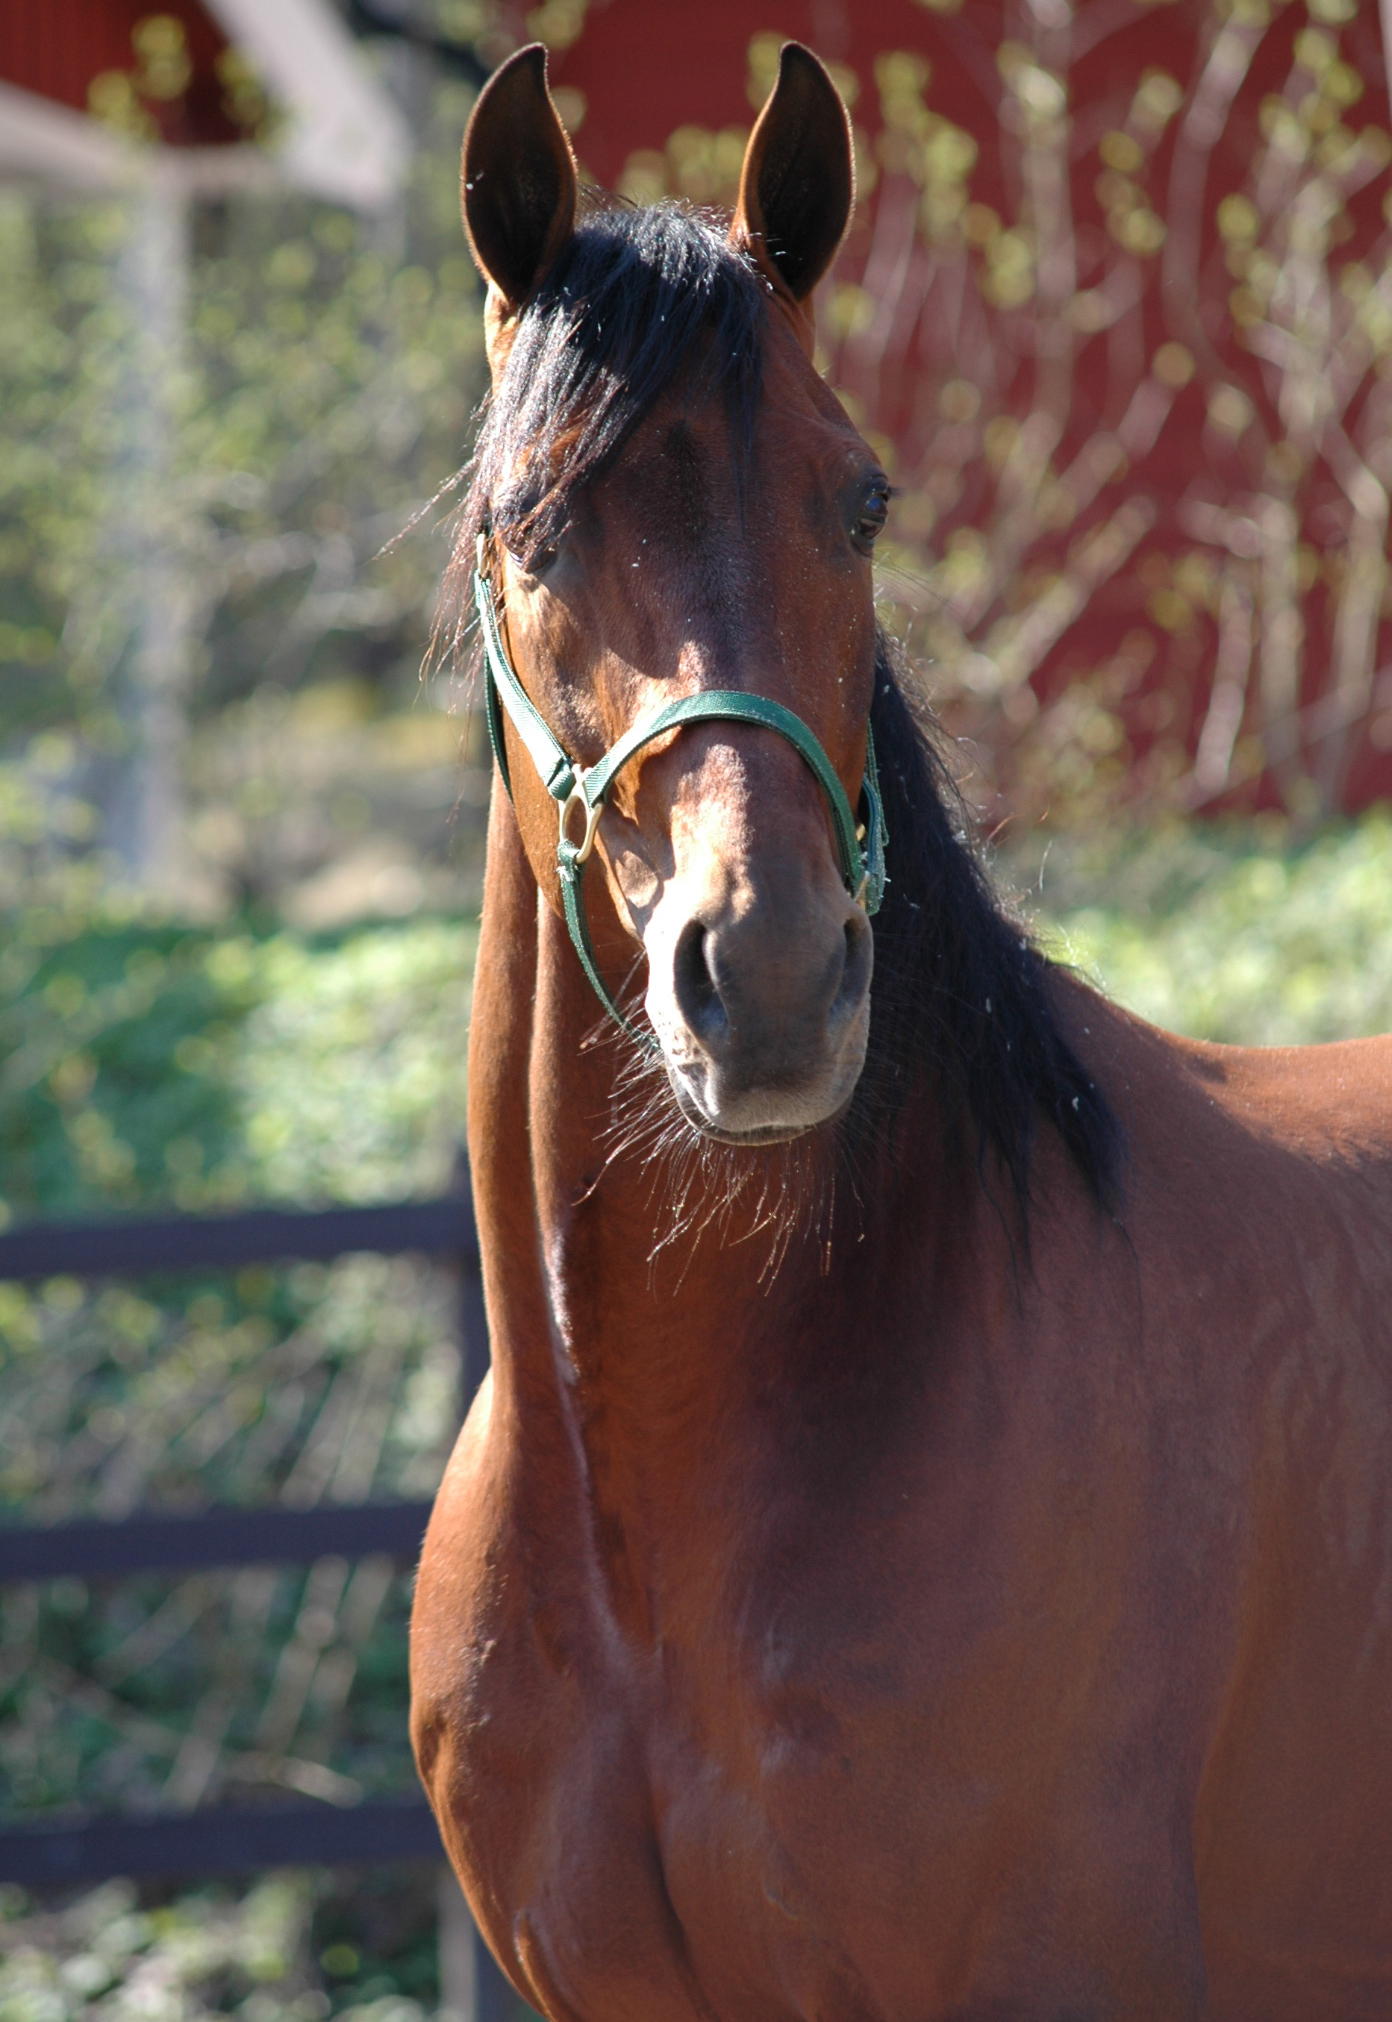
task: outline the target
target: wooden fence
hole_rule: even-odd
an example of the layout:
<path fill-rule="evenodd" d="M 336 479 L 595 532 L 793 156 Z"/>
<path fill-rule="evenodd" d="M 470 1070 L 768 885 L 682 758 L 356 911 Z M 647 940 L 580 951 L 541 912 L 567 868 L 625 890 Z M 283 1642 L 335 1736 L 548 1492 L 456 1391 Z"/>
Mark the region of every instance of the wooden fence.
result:
<path fill-rule="evenodd" d="M 228 1215 L 29 1225 L 0 1234 L 0 1280 L 39 1282 L 58 1276 L 93 1279 L 331 1259 L 356 1252 L 426 1255 L 456 1268 L 464 1407 L 489 1366 L 477 1241 L 466 1171 L 461 1167 L 453 1192 L 436 1199 L 311 1212 L 266 1208 Z M 65 1886 L 117 1876 L 190 1877 L 299 1864 L 349 1865 L 443 1860 L 439 1836 L 423 1795 L 415 1791 L 345 1807 L 304 1801 L 257 1804 L 182 1813 L 106 1813 L 0 1826 L 0 1880 L 32 1887 Z M 428 1501 L 397 1501 L 301 1509 L 212 1507 L 194 1515 L 139 1513 L 117 1520 L 0 1527 L 0 1581 L 87 1580 L 383 1554 L 413 1563 L 429 1513 Z M 467 1997 L 448 2005 L 473 2011 L 467 2022 L 508 2022 L 518 2001 L 471 1925 L 456 1917 L 442 1939 L 457 1955 L 442 1961 L 442 1975 Z"/>

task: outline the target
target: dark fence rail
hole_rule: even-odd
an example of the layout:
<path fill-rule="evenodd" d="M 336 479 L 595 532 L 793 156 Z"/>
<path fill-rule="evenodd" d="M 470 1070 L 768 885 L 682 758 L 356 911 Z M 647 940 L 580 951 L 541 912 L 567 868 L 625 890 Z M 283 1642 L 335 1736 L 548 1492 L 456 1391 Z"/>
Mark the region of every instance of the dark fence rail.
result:
<path fill-rule="evenodd" d="M 97 1278 L 229 1269 L 294 1260 L 328 1260 L 351 1252 L 419 1253 L 451 1261 L 459 1271 L 464 1403 L 470 1399 L 489 1362 L 477 1240 L 466 1173 L 461 1169 L 455 1191 L 437 1199 L 310 1211 L 264 1208 L 232 1214 L 33 1224 L 0 1233 L 0 1280 L 37 1281 L 59 1276 Z M 184 1814 L 102 1814 L 0 1827 L 0 1882 L 36 1887 L 76 1884 L 114 1876 L 194 1876 L 299 1864 L 347 1865 L 443 1859 L 437 1828 L 423 1796 L 413 1793 L 338 1807 L 323 1803 L 248 1805 Z M 0 1526 L 0 1580 L 92 1579 L 384 1552 L 406 1561 L 416 1558 L 430 1504 L 376 1503 L 307 1508 L 217 1508 L 184 1515 L 142 1511 L 120 1520 Z M 471 1973 L 478 2022 L 512 2015 L 517 2001 L 481 1941 L 476 1940 Z"/>
<path fill-rule="evenodd" d="M 309 1211 L 265 1208 L 205 1217 L 186 1215 L 24 1225 L 0 1234 L 0 1280 L 36 1281 L 56 1276 L 98 1277 L 221 1269 L 293 1260 L 328 1260 L 357 1250 L 391 1254 L 410 1252 L 452 1257 L 476 1272 L 478 1257 L 470 1196 L 462 1192 L 429 1200 Z"/>
<path fill-rule="evenodd" d="M 467 1175 L 462 1169 L 456 1192 L 435 1199 L 326 1210 L 256 1209 L 233 1214 L 33 1224 L 0 1234 L 0 1280 L 35 1282 L 58 1276 L 90 1278 L 229 1269 L 295 1260 L 329 1260 L 351 1252 L 418 1253 L 450 1260 L 461 1273 L 460 1328 L 464 1356 L 463 1387 L 467 1403 L 487 1367 L 487 1345 L 479 1276 L 479 1255 Z M 192 1514 L 138 1512 L 117 1521 L 66 1521 L 43 1527 L 0 1524 L 0 1581 L 109 1577 L 383 1552 L 414 1559 L 429 1515 L 429 1503 L 370 1503 L 301 1509 L 216 1507 Z"/>
<path fill-rule="evenodd" d="M 9 1828 L 0 1833 L 0 1882 L 34 1887 L 71 1885 L 119 1876 L 175 1878 L 186 1875 L 232 1874 L 289 1865 L 345 1865 L 444 1860 L 433 1816 L 422 1795 L 363 1801 L 349 1808 L 288 1804 L 226 1808 L 173 1816 L 106 1815 Z"/>
<path fill-rule="evenodd" d="M 183 1572 L 253 1564 L 307 1562 L 330 1554 L 354 1559 L 377 1552 L 412 1561 L 418 1553 L 432 1504 L 414 1501 L 294 1509 L 221 1507 L 191 1515 L 137 1515 L 121 1520 L 60 1522 L 46 1527 L 16 1526 L 0 1529 L 0 1581 L 40 1581 L 68 1577 L 95 1579 L 158 1572 Z"/>

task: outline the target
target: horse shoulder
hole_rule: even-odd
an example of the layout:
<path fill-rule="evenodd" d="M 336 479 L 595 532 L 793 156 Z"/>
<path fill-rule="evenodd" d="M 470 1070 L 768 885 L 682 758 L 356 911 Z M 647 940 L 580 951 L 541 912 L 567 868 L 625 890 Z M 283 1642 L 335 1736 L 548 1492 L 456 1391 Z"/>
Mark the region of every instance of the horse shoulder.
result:
<path fill-rule="evenodd" d="M 519 1991 L 556 2022 L 598 2014 L 654 2022 L 696 2022 L 701 2004 L 684 1977 L 661 1873 L 630 1665 L 611 1627 L 584 1512 L 574 1507 L 575 1476 L 560 1423 L 529 1398 L 519 1413 L 507 1382 L 491 1375 L 480 1389 L 440 1489 L 423 1550 L 412 1622 L 412 1735 L 419 1767 L 450 1855 L 486 1937 Z M 621 1901 L 628 1912 L 615 1926 L 611 1908 Z"/>
<path fill-rule="evenodd" d="M 1272 1215 L 1285 1200 L 1304 1214 L 1321 1203 L 1335 1216 L 1368 1213 L 1392 1232 L 1392 1035 L 1317 1045 L 1261 1048 L 1230 1046 L 1183 1037 L 1157 1028 L 1069 978 L 1062 993 L 1069 1035 L 1116 1104 L 1127 1136 L 1131 1194 L 1144 1193 L 1147 1213 L 1164 1222 L 1166 1194 L 1177 1220 L 1193 1209 L 1217 1232 L 1215 1209 L 1225 1217 L 1240 1210 L 1239 1200 L 1222 1198 L 1223 1188 L 1240 1182 L 1244 1196 Z"/>

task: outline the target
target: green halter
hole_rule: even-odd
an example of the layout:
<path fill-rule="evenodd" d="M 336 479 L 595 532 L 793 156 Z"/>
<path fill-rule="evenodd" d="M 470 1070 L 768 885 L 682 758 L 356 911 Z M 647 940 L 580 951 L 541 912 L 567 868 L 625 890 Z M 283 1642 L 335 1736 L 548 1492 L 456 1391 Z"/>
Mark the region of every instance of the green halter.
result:
<path fill-rule="evenodd" d="M 525 691 L 503 644 L 492 591 L 484 573 L 484 536 L 479 536 L 473 591 L 484 645 L 486 714 L 491 746 L 506 790 L 512 792 L 501 713 L 504 706 L 548 793 L 559 803 L 558 874 L 567 929 L 587 977 L 610 1017 L 625 1033 L 650 1050 L 659 1050 L 656 1038 L 633 1027 L 617 1007 L 598 972 L 583 902 L 582 878 L 609 789 L 622 766 L 643 747 L 677 726 L 716 720 L 742 721 L 775 730 L 794 746 L 815 777 L 829 805 L 845 887 L 870 916 L 879 909 L 885 885 L 886 832 L 872 735 L 867 725 L 867 753 L 863 789 L 867 823 L 859 829 L 840 781 L 815 735 L 793 712 L 770 698 L 739 691 L 703 691 L 676 699 L 630 729 L 596 764 L 586 770 L 569 757 Z M 578 842 L 570 834 L 572 811 L 579 809 L 584 830 Z"/>

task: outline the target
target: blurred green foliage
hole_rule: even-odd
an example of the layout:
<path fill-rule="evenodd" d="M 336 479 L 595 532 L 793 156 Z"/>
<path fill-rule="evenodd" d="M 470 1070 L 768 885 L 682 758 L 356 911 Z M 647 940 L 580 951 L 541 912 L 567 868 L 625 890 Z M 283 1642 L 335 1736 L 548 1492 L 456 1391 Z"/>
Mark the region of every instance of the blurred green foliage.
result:
<path fill-rule="evenodd" d="M 415 1878 L 389 1872 L 360 1880 L 350 1900 L 329 1876 L 281 1872 L 246 1889 L 205 1888 L 163 1901 L 124 1882 L 112 1882 L 61 1908 L 44 1910 L 15 1890 L 0 1890 L 0 2022 L 74 2022 L 96 2016 L 103 2022 L 201 2022 L 204 2016 L 235 2014 L 245 2022 L 320 2022 L 331 2013 L 361 2022 L 418 2022 L 436 1995 L 432 1896 Z"/>
<path fill-rule="evenodd" d="M 236 1274 L 87 1287 L 69 1278 L 52 1279 L 35 1293 L 0 1285 L 0 1506 L 36 1522 L 81 1514 L 121 1515 L 134 1504 L 190 1508 L 211 1499 L 227 1503 L 353 1501 L 376 1495 L 430 1496 L 436 1486 L 457 1411 L 458 1355 L 450 1281 L 413 1260 L 361 1256 L 276 1270 L 253 1267 Z"/>
<path fill-rule="evenodd" d="M 112 391 L 114 330 L 109 276 L 121 225 L 114 207 L 96 204 L 49 218 L 38 204 L 8 191 L 0 195 L 0 262 L 8 282 L 0 301 L 0 665 L 6 725 L 62 720 L 74 712 L 81 689 L 57 663 L 68 613 L 80 594 L 102 517 L 110 450 L 105 431 Z"/>
<path fill-rule="evenodd" d="M 1283 825 L 1175 825 L 1051 849 L 1044 865 L 1036 919 L 1051 951 L 1072 962 L 1119 1000 L 1156 1024 L 1197 1037 L 1246 1045 L 1285 1045 L 1355 1037 L 1392 1029 L 1392 815 L 1376 807 L 1357 821 L 1291 842 Z"/>
<path fill-rule="evenodd" d="M 196 1210 L 263 1198 L 367 1200 L 445 1187 L 462 1132 L 472 921 L 435 917 L 311 938 L 262 920 L 193 931 L 90 891 L 80 865 L 35 877 L 0 938 L 0 1181 L 13 1219 L 172 1202 Z M 311 1504 L 432 1494 L 452 1441 L 460 1407 L 456 1293 L 451 1276 L 416 1259 L 365 1256 L 312 1265 L 126 1284 L 0 1285 L 0 1505 L 29 1521 L 209 1502 Z M 0 1778 L 6 1810 L 188 1806 L 285 1791 L 331 1803 L 408 1785 L 406 1638 L 410 1578 L 390 1561 L 374 1558 L 169 1578 L 9 1588 L 0 1598 Z M 377 2022 L 408 2022 L 434 2000 L 433 1903 L 415 1880 L 280 1878 L 247 1895 L 199 1895 L 154 1911 L 72 1910 L 48 1915 L 15 1903 L 16 1926 L 0 1930 L 0 2017 L 9 2022 L 134 2013 L 158 1984 L 163 2017 L 231 2007 L 262 2022 L 356 2008 Z M 253 1928 L 272 1902 L 289 1917 L 288 1965 L 258 1976 Z"/>
<path fill-rule="evenodd" d="M 414 115 L 420 150 L 399 212 L 377 222 L 289 193 L 194 204 L 183 356 L 167 395 L 176 428 L 164 522 L 195 594 L 194 707 L 210 709 L 267 677 L 290 684 L 327 658 L 336 671 L 413 677 L 442 553 L 427 540 L 408 541 L 376 561 L 377 552 L 464 459 L 470 412 L 482 392 L 479 296 L 458 225 L 457 148 L 472 96 L 463 85 L 422 80 Z M 132 310 L 121 285 L 121 261 L 140 213 L 124 200 L 80 203 L 5 190 L 0 199 L 0 541 L 0 738 L 41 727 L 75 726 L 98 752 L 122 740 L 119 688 L 135 622 L 124 587 L 129 417 L 123 399 Z"/>
<path fill-rule="evenodd" d="M 416 702 L 443 547 L 431 502 L 463 460 L 483 381 L 479 290 L 459 232 L 458 148 L 473 92 L 408 49 L 369 48 L 405 105 L 417 150 L 401 204 L 373 221 L 290 192 L 191 204 L 180 352 L 159 392 L 166 453 L 157 501 L 142 491 L 139 399 L 131 400 L 140 206 L 0 191 L 0 912 L 0 1223 L 168 1205 L 199 1212 L 260 1198 L 363 1200 L 436 1192 L 448 1182 L 462 1128 L 472 922 L 419 908 L 460 904 L 446 873 L 422 885 L 423 830 L 449 838 L 459 735 Z M 456 1289 L 450 1274 L 412 1258 L 347 1257 L 333 1264 L 134 1284 L 0 1286 L 0 1515 L 27 1520 L 225 1501 L 295 1505 L 432 1493 L 460 1410 Z M 331 1803 L 410 1784 L 404 1653 L 409 1577 L 371 1558 L 166 1579 L 12 1588 L 0 1596 L 0 1810 L 211 1805 L 287 1790 Z M 433 1887 L 415 1871 L 297 1876 L 183 1894 L 117 1883 L 50 1909 L 0 1889 L 0 2019 L 243 2017 L 413 2022 L 438 2001 Z M 165 914 L 133 893 L 115 856 L 117 783 L 140 749 L 138 562 L 158 546 L 183 602 L 185 854 L 206 864 L 193 914 Z M 386 912 L 410 923 L 310 934 L 246 908 L 317 872 L 383 817 L 400 827 Z M 388 794 L 306 714 L 293 691 L 354 697 L 354 720 L 381 726 Z M 491 23 L 489 7 L 414 8 L 467 40 Z M 281 766 L 269 781 L 248 726 L 266 725 Z"/>
<path fill-rule="evenodd" d="M 0 907 L 64 867 L 80 867 L 92 893 L 124 880 L 177 896 L 206 916 L 271 899 L 364 843 L 362 807 L 386 822 L 404 881 L 419 889 L 421 864 L 459 853 L 447 782 L 424 775 L 458 770 L 458 734 L 421 702 L 421 673 L 443 559 L 450 480 L 467 455 L 471 416 L 485 386 L 479 286 L 459 229 L 458 149 L 473 90 L 409 51 L 381 54 L 369 59 L 389 64 L 417 143 L 406 187 L 388 213 L 372 219 L 287 189 L 188 201 L 185 256 L 150 265 L 151 212 L 138 194 L 94 202 L 10 187 L 0 196 L 0 684 Z M 311 735 L 283 739 L 275 784 L 244 776 L 257 757 L 246 734 L 301 689 L 353 696 L 362 720 L 384 715 L 421 733 L 393 746 L 386 782 L 337 776 L 353 753 L 325 766 Z M 150 289 L 170 298 L 156 353 L 143 338 Z M 444 680 L 427 700 L 452 707 L 456 690 Z M 451 903 L 439 876 L 430 903 Z"/>
<path fill-rule="evenodd" d="M 362 1201 L 441 1188 L 446 1182 L 463 1126 L 463 1076 L 474 925 L 436 917 L 313 938 L 279 928 L 232 925 L 200 931 L 147 919 L 107 902 L 76 932 L 73 906 L 29 905 L 9 917 L 0 961 L 0 1212 L 10 1218 L 166 1199 L 185 1209 L 202 1209 L 257 1197 Z"/>

